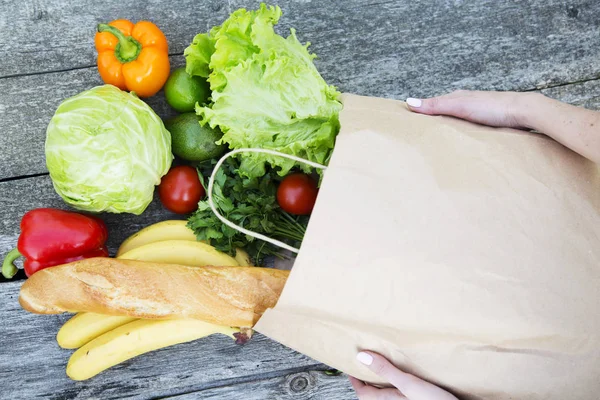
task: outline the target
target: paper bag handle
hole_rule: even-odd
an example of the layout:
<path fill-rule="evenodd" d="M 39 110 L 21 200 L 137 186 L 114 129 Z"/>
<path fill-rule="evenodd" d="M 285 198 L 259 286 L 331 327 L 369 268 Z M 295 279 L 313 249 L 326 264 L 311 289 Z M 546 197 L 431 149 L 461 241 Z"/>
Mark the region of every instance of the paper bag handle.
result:
<path fill-rule="evenodd" d="M 233 229 L 250 236 L 267 242 L 279 247 L 296 253 L 300 250 L 283 242 L 253 231 L 251 231 L 233 223 L 220 214 L 213 200 L 213 187 L 216 174 L 226 159 L 236 154 L 252 152 L 255 153 L 261 153 L 279 156 L 323 170 L 327 169 L 326 166 L 298 157 L 276 151 L 265 149 L 241 148 L 232 151 L 226 154 L 217 162 L 209 179 L 207 191 L 208 193 L 208 203 L 212 211 L 217 217 L 222 222 Z"/>

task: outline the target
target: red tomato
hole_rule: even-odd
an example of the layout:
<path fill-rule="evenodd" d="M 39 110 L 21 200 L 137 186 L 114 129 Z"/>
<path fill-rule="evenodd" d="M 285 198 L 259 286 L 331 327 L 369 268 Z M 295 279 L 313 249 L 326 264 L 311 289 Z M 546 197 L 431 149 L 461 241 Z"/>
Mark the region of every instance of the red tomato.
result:
<path fill-rule="evenodd" d="M 283 179 L 277 191 L 277 200 L 280 207 L 285 211 L 291 214 L 300 215 L 307 215 L 311 213 L 317 198 L 318 191 L 316 182 L 306 174 L 299 173 L 289 175 Z"/>
<path fill-rule="evenodd" d="M 205 191 L 199 179 L 198 174 L 195 168 L 188 166 L 176 166 L 171 169 L 162 179 L 158 189 L 160 199 L 163 205 L 169 210 L 176 213 L 183 214 L 191 213 L 197 209 L 199 200 L 205 195 Z"/>

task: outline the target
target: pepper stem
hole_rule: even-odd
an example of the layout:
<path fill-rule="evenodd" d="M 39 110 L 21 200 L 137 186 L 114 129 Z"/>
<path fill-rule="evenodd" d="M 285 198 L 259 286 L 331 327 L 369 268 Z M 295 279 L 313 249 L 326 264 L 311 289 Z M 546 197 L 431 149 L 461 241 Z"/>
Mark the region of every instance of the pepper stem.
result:
<path fill-rule="evenodd" d="M 122 63 L 130 62 L 136 59 L 141 51 L 142 45 L 134 37 L 124 35 L 119 29 L 107 24 L 100 24 L 96 27 L 98 32 L 108 32 L 115 36 L 119 41 L 115 49 L 115 57 Z"/>
<path fill-rule="evenodd" d="M 11 279 L 18 272 L 18 268 L 14 265 L 14 261 L 21 256 L 21 254 L 16 247 L 8 253 L 5 257 L 2 266 L 2 275 L 7 279 Z"/>

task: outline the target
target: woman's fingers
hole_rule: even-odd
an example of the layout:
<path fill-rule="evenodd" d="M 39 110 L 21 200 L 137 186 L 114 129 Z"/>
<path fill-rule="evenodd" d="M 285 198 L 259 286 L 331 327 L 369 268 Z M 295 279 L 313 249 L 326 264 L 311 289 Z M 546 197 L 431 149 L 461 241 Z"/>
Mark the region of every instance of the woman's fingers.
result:
<path fill-rule="evenodd" d="M 456 101 L 461 97 L 457 97 L 455 92 L 447 95 L 424 99 L 408 98 L 406 102 L 410 109 L 418 113 L 433 115 L 453 115 L 458 114 L 463 111 L 461 108 L 461 101 Z M 464 98 L 462 102 L 464 103 Z"/>
<path fill-rule="evenodd" d="M 490 126 L 519 128 L 524 126 L 519 119 L 521 104 L 526 103 L 524 99 L 528 94 L 512 92 L 490 92 L 468 91 L 457 91 L 446 95 L 425 99 L 408 98 L 406 102 L 410 109 L 414 112 L 431 115 L 444 115 L 451 116 Z"/>
<path fill-rule="evenodd" d="M 399 389 L 404 393 L 402 388 L 411 384 L 407 380 L 416 379 L 414 376 L 405 373 L 401 371 L 394 366 L 386 359 L 382 356 L 376 353 L 366 351 L 357 353 L 357 360 L 368 367 L 373 372 L 383 379 Z"/>
<path fill-rule="evenodd" d="M 357 354 L 357 360 L 366 366 L 373 372 L 398 389 L 404 396 L 410 400 L 456 400 L 456 397 L 440 388 L 413 375 L 403 372 L 397 368 L 382 356 L 376 353 L 368 351 L 364 351 Z"/>
<path fill-rule="evenodd" d="M 406 397 L 401 394 L 397 389 L 388 388 L 384 389 L 380 389 L 373 386 L 367 385 L 361 381 L 353 377 L 349 377 L 351 384 L 356 392 L 357 396 L 359 400 L 406 400 Z"/>

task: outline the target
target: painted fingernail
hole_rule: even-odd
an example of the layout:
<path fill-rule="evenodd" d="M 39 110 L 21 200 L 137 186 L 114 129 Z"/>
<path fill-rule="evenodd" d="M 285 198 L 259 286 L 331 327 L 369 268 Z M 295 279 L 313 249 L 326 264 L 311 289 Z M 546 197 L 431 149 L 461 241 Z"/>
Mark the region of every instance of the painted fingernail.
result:
<path fill-rule="evenodd" d="M 406 103 L 410 106 L 416 108 L 418 108 L 422 106 L 422 101 L 421 99 L 413 98 L 407 98 Z"/>
<path fill-rule="evenodd" d="M 371 365 L 373 361 L 373 357 L 369 354 L 364 352 L 359 352 L 356 357 L 358 361 L 367 366 Z"/>

